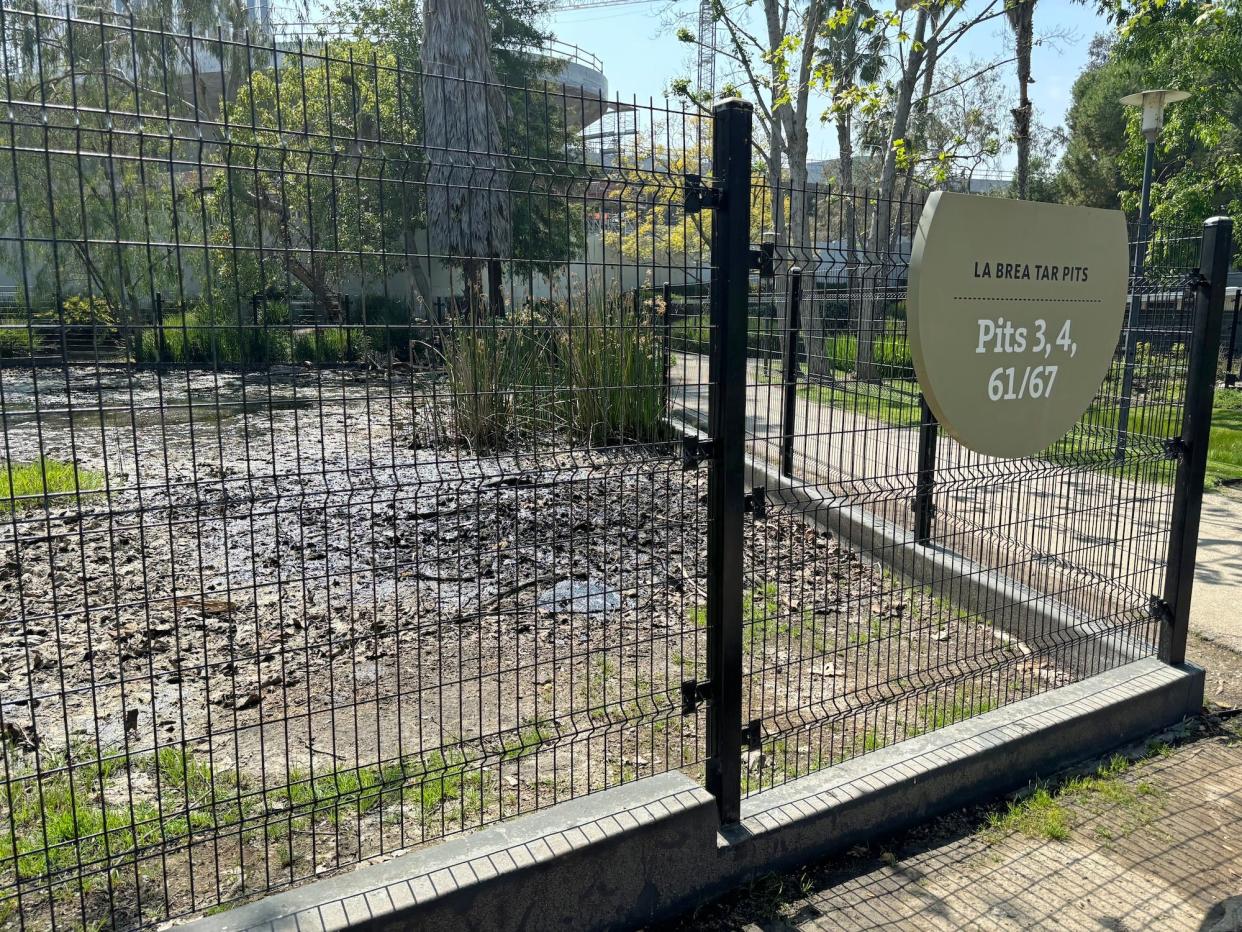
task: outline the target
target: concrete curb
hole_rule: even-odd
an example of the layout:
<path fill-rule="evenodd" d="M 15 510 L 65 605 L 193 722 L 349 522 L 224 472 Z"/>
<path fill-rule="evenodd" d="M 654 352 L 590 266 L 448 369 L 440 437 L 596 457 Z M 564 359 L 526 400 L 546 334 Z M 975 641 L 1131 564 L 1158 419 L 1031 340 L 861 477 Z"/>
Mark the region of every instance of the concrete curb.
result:
<path fill-rule="evenodd" d="M 683 774 L 665 774 L 573 801 L 416 852 L 303 886 L 192 924 L 193 931 L 308 932 L 333 929 L 626 929 L 671 916 L 748 880 L 920 822 L 939 813 L 1007 791 L 1170 726 L 1199 711 L 1203 696 L 1203 670 L 1188 664 L 1173 668 L 1147 658 L 818 772 L 744 800 L 742 823 L 720 829 L 713 798 Z"/>

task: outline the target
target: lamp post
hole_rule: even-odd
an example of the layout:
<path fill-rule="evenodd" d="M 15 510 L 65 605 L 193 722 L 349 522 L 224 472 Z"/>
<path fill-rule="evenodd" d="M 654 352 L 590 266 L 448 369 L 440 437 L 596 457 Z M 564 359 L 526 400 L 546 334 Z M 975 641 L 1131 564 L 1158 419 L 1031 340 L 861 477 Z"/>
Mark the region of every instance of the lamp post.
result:
<path fill-rule="evenodd" d="M 1138 234 L 1134 249 L 1129 304 L 1126 326 L 1126 342 L 1118 421 L 1118 439 L 1115 457 L 1118 462 L 1124 459 L 1131 401 L 1137 343 L 1136 325 L 1141 314 L 1142 302 L 1140 283 L 1144 270 L 1150 227 L 1150 190 L 1154 166 L 1156 141 L 1164 122 L 1164 111 L 1167 105 L 1186 99 L 1190 96 L 1188 92 L 1166 89 L 1144 91 L 1123 97 L 1120 101 L 1123 105 L 1142 107 L 1142 131 L 1146 141 Z"/>

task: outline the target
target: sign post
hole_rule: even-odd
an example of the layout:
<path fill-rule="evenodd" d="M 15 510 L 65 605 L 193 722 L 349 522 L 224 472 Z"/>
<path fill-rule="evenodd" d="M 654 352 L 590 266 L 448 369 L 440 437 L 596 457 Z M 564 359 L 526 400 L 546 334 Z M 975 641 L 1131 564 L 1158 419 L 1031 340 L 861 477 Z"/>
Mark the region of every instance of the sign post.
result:
<path fill-rule="evenodd" d="M 1036 455 L 1066 434 L 1094 400 L 1117 346 L 1125 304 L 1128 256 L 1127 231 L 1122 212 L 936 192 L 923 210 L 912 254 L 907 318 L 913 359 L 921 389 L 937 422 L 965 447 L 997 457 Z"/>

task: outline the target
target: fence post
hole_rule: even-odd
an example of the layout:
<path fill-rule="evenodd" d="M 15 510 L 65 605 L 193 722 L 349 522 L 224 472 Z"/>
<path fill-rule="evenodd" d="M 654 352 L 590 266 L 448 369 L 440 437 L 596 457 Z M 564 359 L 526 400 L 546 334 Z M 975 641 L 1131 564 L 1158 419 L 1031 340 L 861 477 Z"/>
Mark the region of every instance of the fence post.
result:
<path fill-rule="evenodd" d="M 1219 349 L 1228 262 L 1231 254 L 1232 220 L 1227 217 L 1214 217 L 1205 222 L 1194 299 L 1194 318 L 1181 432 L 1177 445 L 1179 455 L 1163 599 L 1159 604 L 1160 629 L 1159 658 L 1166 663 L 1177 664 L 1184 662 L 1197 549 Z"/>
<path fill-rule="evenodd" d="M 913 504 L 915 519 L 914 535 L 916 544 L 926 545 L 931 542 L 932 526 L 935 512 L 934 493 L 938 423 L 924 396 L 921 392 L 919 396 L 920 414 L 920 429 L 917 456 L 917 470 L 916 489 Z"/>
<path fill-rule="evenodd" d="M 156 341 L 157 363 L 162 363 L 167 359 L 166 350 L 164 328 L 163 298 L 161 292 L 156 292 L 154 298 L 154 318 L 156 333 Z"/>
<path fill-rule="evenodd" d="M 707 718 L 708 758 L 706 771 L 708 790 L 715 796 L 722 822 L 737 822 L 740 817 L 741 775 L 743 528 L 745 485 L 744 460 L 749 272 L 751 139 L 752 106 L 733 97 L 716 103 L 713 108 L 714 135 L 712 164 L 717 186 L 711 244 L 710 320 L 712 332 L 709 393 L 711 465 L 708 481 L 707 597 L 707 653 L 710 688 Z"/>
<path fill-rule="evenodd" d="M 1233 362 L 1235 353 L 1239 313 L 1242 308 L 1242 288 L 1239 288 L 1234 294 L 1233 310 L 1230 335 L 1224 379 L 1224 385 L 1228 388 L 1236 384 L 1238 377 L 1232 373 Z"/>
<path fill-rule="evenodd" d="M 672 410 L 671 371 L 672 356 L 671 351 L 672 320 L 672 301 L 671 284 L 667 281 L 662 284 L 661 298 L 663 306 L 662 336 L 663 340 L 663 373 L 666 416 L 671 414 Z"/>
<path fill-rule="evenodd" d="M 782 374 L 783 396 L 782 416 L 781 471 L 785 477 L 792 478 L 793 472 L 794 438 L 796 411 L 796 388 L 801 322 L 802 273 L 801 267 L 792 267 L 789 274 L 789 291 L 786 321 Z"/>

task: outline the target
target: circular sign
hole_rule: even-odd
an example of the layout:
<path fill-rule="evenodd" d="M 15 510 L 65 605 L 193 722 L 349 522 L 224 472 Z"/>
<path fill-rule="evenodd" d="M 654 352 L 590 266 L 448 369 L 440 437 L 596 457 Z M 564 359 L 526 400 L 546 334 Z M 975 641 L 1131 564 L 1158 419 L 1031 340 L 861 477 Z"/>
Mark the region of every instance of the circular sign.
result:
<path fill-rule="evenodd" d="M 1092 402 L 1106 373 L 1118 341 L 1124 311 L 1128 273 L 1127 227 L 1122 212 L 934 191 L 922 212 L 912 252 L 908 300 L 908 327 L 914 365 L 923 394 L 941 425 L 964 446 L 989 455 L 1015 457 L 1036 454 L 1065 435 Z"/>

